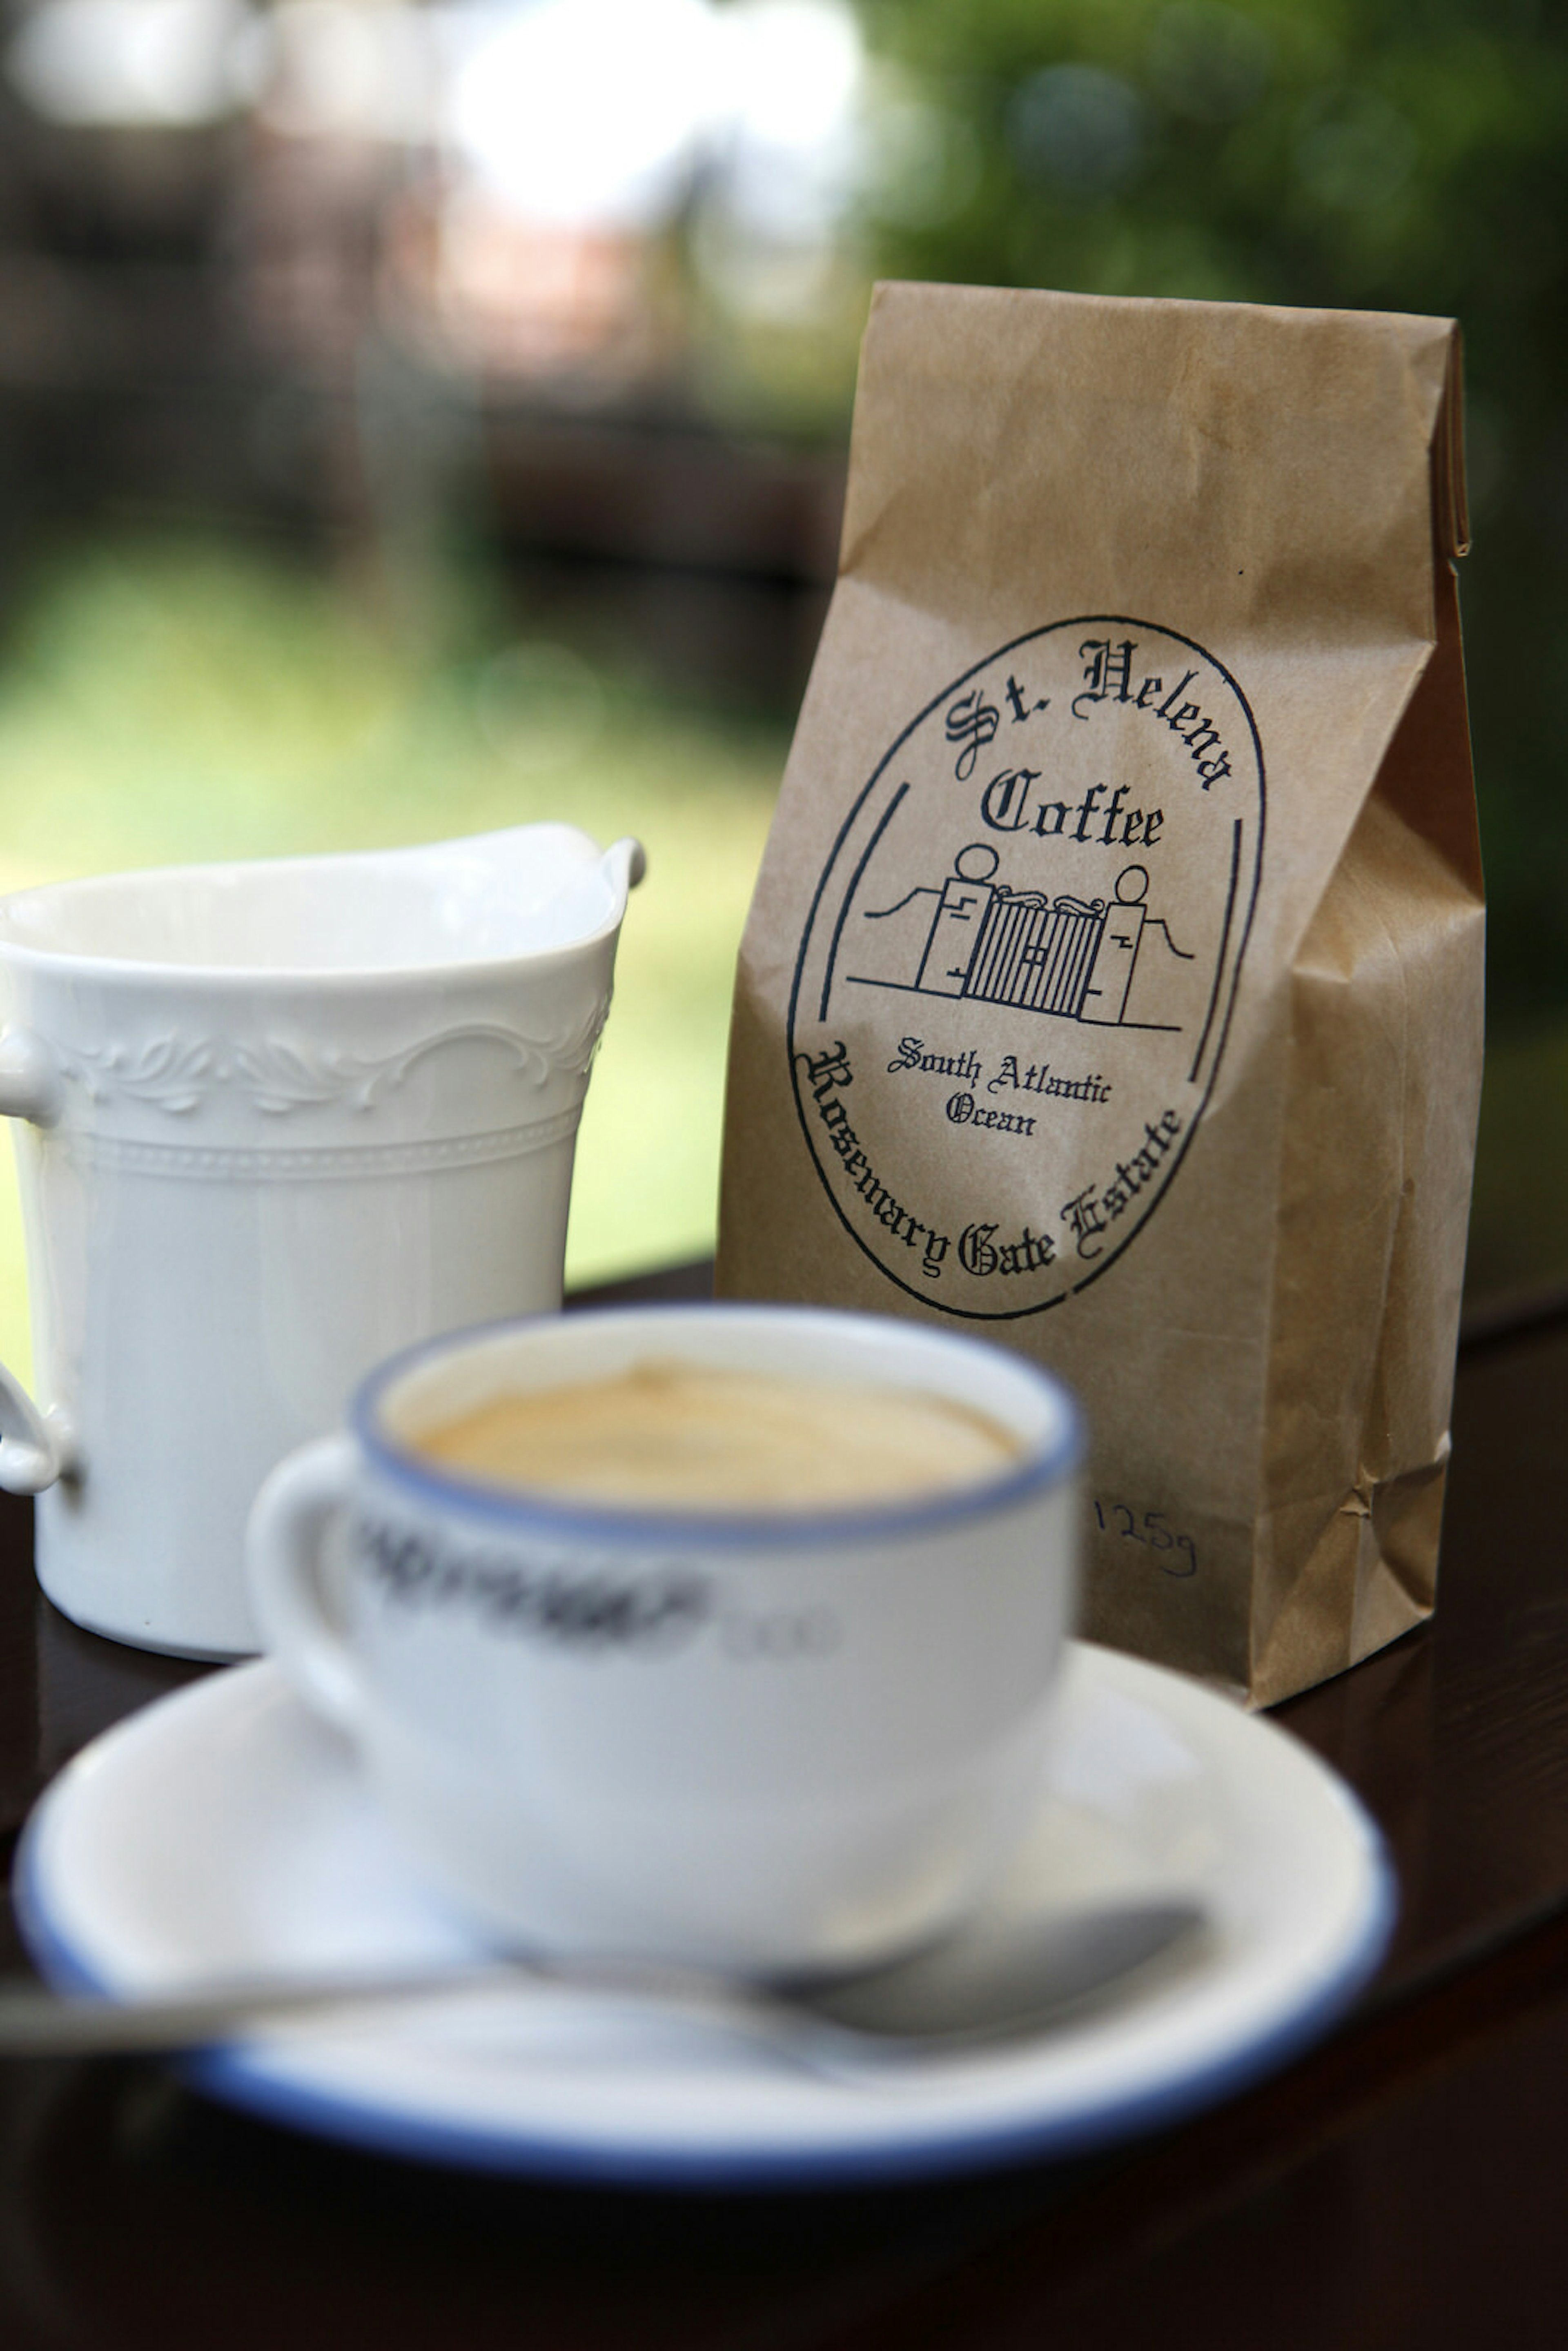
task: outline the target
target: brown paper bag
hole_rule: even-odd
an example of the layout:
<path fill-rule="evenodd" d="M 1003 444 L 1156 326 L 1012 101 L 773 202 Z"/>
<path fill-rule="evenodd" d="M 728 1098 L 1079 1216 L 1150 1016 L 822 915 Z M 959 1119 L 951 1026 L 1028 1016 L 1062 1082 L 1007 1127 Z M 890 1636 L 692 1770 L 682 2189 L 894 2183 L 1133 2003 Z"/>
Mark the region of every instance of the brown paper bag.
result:
<path fill-rule="evenodd" d="M 1271 1701 L 1339 1670 L 1416 1625 L 1432 1609 L 1481 1050 L 1482 909 L 1452 556 L 1464 550 L 1457 330 L 1440 319 L 887 285 L 877 289 L 862 357 L 838 585 L 806 697 L 740 956 L 729 1071 L 718 1270 L 723 1294 L 826 1301 L 947 1322 L 1034 1353 L 1078 1388 L 1093 1431 L 1084 1632 Z"/>

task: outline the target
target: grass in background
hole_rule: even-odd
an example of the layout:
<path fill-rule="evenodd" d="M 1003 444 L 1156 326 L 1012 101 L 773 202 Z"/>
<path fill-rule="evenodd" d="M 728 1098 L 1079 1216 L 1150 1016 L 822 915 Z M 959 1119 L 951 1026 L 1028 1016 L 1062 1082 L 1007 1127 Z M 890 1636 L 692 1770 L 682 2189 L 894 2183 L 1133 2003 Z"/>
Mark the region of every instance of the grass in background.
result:
<path fill-rule="evenodd" d="M 567 1269 L 574 1283 L 703 1252 L 713 1239 L 728 1002 L 735 955 L 787 745 L 779 727 L 678 703 L 624 661 L 591 661 L 572 647 L 516 635 L 473 581 L 432 598 L 421 630 L 378 625 L 366 604 L 318 571 L 264 549 L 162 538 L 91 547 L 58 559 L 37 582 L 0 664 L 0 889 L 134 866 L 417 842 L 549 818 L 573 821 L 603 842 L 634 831 L 649 851 L 649 876 L 632 900 L 619 955 L 615 1007 L 596 1066 L 580 1140 Z M 30 1358 L 19 1217 L 13 1183 L 0 1184 L 0 1356 L 26 1376 Z"/>

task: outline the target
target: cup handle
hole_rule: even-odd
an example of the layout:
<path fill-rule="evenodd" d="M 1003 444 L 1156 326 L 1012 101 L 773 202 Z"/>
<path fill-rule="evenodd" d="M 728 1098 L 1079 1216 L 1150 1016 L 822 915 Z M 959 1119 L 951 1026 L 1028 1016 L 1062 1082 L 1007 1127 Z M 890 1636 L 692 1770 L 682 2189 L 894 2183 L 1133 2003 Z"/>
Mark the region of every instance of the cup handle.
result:
<path fill-rule="evenodd" d="M 316 1441 L 288 1458 L 266 1479 L 250 1513 L 246 1540 L 246 1566 L 251 1603 L 264 1643 L 300 1695 L 325 1719 L 351 1734 L 358 1729 L 364 1712 L 364 1692 L 357 1658 L 327 1605 L 322 1583 L 320 1547 L 328 1525 L 348 1502 L 357 1458 L 352 1441 L 341 1434 Z"/>
<path fill-rule="evenodd" d="M 35 1494 L 47 1488 L 76 1463 L 76 1432 L 68 1414 L 58 1405 L 41 1411 L 16 1377 L 0 1364 L 0 1488 L 16 1494 Z M 0 1115 L 18 1116 L 46 1129 L 57 1122 L 61 1107 L 60 1074 L 47 1044 L 31 1030 L 17 1027 L 0 1035 Z"/>

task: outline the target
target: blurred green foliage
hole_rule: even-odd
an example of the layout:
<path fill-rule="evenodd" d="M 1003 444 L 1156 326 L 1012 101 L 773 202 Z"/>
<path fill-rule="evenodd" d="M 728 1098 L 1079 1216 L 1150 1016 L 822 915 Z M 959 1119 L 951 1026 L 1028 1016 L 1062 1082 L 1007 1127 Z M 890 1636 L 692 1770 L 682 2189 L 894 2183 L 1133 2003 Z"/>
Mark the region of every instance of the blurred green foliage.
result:
<path fill-rule="evenodd" d="M 567 1270 L 576 1284 L 704 1253 L 713 1245 L 726 1042 L 733 964 L 785 751 L 781 726 L 678 697 L 622 647 L 565 643 L 553 630 L 521 628 L 477 567 L 437 584 L 418 632 L 378 625 L 361 593 L 294 556 L 232 538 L 141 531 L 64 547 L 37 571 L 0 668 L 0 891 L 85 872 L 176 862 L 371 847 L 566 818 L 604 841 L 634 831 L 648 848 L 649 876 L 631 901 L 618 959 L 616 1005 L 597 1061 L 580 1136 Z M 0 1178 L 0 1359 L 25 1374 L 30 1359 L 19 1208 L 13 1185 Z"/>
<path fill-rule="evenodd" d="M 1467 341 L 1471 492 L 1478 545 L 1462 578 L 1484 847 L 1492 904 L 1490 983 L 1493 1024 L 1568 1008 L 1568 799 L 1561 745 L 1561 680 L 1568 663 L 1568 427 L 1562 382 L 1568 341 L 1568 19 L 1533 0 L 857 0 L 858 13 L 892 90 L 866 225 L 880 274 L 1093 291 L 1437 312 L 1460 319 Z"/>

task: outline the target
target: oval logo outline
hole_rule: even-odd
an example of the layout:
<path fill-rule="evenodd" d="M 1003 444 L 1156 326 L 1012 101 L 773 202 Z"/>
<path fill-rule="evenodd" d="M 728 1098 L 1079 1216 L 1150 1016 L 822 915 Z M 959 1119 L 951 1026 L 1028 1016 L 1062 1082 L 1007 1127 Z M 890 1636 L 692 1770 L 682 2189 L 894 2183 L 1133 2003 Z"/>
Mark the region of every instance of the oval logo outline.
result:
<path fill-rule="evenodd" d="M 1267 816 L 1267 776 L 1261 740 L 1249 700 L 1230 670 L 1197 641 L 1167 626 L 1124 615 L 1087 614 L 1028 630 L 974 664 L 935 695 L 897 736 L 846 811 L 819 879 L 800 934 L 789 1001 L 787 1040 L 792 1099 L 813 1168 L 844 1230 L 885 1279 L 915 1301 L 954 1318 L 979 1322 L 1019 1320 L 1042 1312 L 1087 1289 L 1123 1257 L 1167 1194 L 1209 1102 L 1229 1033 L 1261 883 Z M 994 744 L 1003 724 L 1019 726 L 1053 706 L 1054 695 L 1032 699 L 1009 667 L 1004 701 L 986 702 L 987 674 L 1028 648 L 1095 629 L 1108 632 L 1099 640 L 1088 635 L 1076 647 L 1076 692 L 1062 697 L 1076 718 L 1094 716 L 1100 708 L 1133 709 L 1164 720 L 1170 734 L 1189 754 L 1206 799 L 1212 782 L 1228 780 L 1239 789 L 1244 802 L 1240 815 L 1230 815 L 1231 853 L 1219 937 L 1212 956 L 1213 984 L 1188 1082 L 1198 1089 L 1181 1117 L 1173 1110 L 1145 1127 L 1149 1145 L 1128 1154 L 1134 1166 L 1118 1161 L 1117 1175 L 1134 1191 L 1145 1188 L 1134 1170 L 1154 1150 L 1165 1162 L 1150 1196 L 1120 1236 L 1107 1232 L 1104 1244 L 1051 1294 L 1011 1305 L 963 1304 L 934 1292 L 940 1269 L 925 1264 L 929 1287 L 905 1278 L 860 1230 L 831 1181 L 808 1110 L 801 1064 L 811 1058 L 802 1040 L 807 1025 L 824 1034 L 835 986 L 841 984 L 840 956 L 857 895 L 912 788 L 907 779 L 887 793 L 888 772 L 937 714 L 946 710 L 942 749 L 954 754 L 952 772 L 958 784 L 980 786 L 981 821 L 968 830 L 1003 835 L 1022 833 L 1121 847 L 1128 861 L 1099 897 L 1060 895 L 1051 906 L 1040 892 L 989 883 L 1000 862 L 992 842 L 971 840 L 955 854 L 946 890 L 964 881 L 997 901 L 1011 900 L 1004 911 L 1015 924 L 1031 900 L 1043 908 L 1035 921 L 1103 936 L 1109 916 L 1130 913 L 1129 932 L 1164 933 L 1166 947 L 1184 963 L 1198 958 L 1177 946 L 1168 925 L 1149 904 L 1149 868 L 1131 852 L 1157 841 L 1163 810 L 1125 810 L 1123 788 L 1090 784 L 1082 801 L 1044 800 L 1040 769 L 1005 768 L 984 779 L 979 755 Z M 1067 1006 L 995 990 L 975 986 L 973 969 L 961 977 L 959 965 L 941 966 L 947 977 L 928 984 L 937 932 L 934 921 L 924 960 L 913 978 L 849 977 L 858 984 L 903 987 L 916 996 L 977 994 L 989 1007 L 1026 1005 L 1031 1012 L 1062 1010 Z M 1131 656 L 1149 639 L 1196 656 L 1200 669 L 1188 669 L 1159 707 L 1146 695 L 1165 690 L 1165 678 L 1146 676 L 1134 697 Z M 1201 704 L 1178 704 L 1177 697 L 1199 680 L 1206 666 L 1244 723 L 1228 746 Z M 925 1250 L 951 1250 L 955 1234 L 938 1236 L 907 1211 L 884 1212 L 896 1205 L 874 1176 L 870 1188 L 883 1203 L 879 1221 L 913 1247 L 915 1233 L 926 1234 Z M 1021 1240 L 1002 1245 L 1013 1273 L 1022 1254 L 1031 1268 L 1060 1259 L 1046 1235 L 1033 1235 L 1026 1221 Z M 946 1115 L 951 1123 L 1019 1129 L 1020 1120 L 977 1112 L 971 1093 L 950 1096 Z M 1074 1017 L 1100 1027 L 1161 1029 L 1179 1035 L 1180 1023 L 1129 1021 L 1081 1005 Z M 965 1244 L 978 1234 L 974 1251 L 988 1255 L 999 1224 L 971 1222 L 963 1231 Z M 937 891 L 919 886 L 896 905 L 867 910 L 863 922 L 899 914 L 909 898 L 936 898 Z M 1228 764 L 1232 747 L 1247 755 L 1239 772 Z M 814 1018 L 802 1019 L 802 998 L 817 997 Z M 1078 1100 L 1092 1100 L 1093 1081 L 1086 1078 Z M 1114 1180 L 1098 1205 L 1103 1208 L 1120 1188 Z M 1078 1232 L 1077 1249 L 1087 1257 L 1086 1234 Z M 831 924 L 831 935 L 822 953 L 823 925 Z M 1036 961 L 1050 962 L 1049 951 L 1039 948 Z M 1073 832 L 1064 831 L 1071 816 L 1079 820 Z M 1103 830 L 1091 837 L 1086 829 L 1092 822 Z M 1186 733 L 1177 722 L 1197 721 Z M 1138 958 L 1134 946 L 1128 977 Z M 1198 751 L 1210 754 L 1199 767 Z"/>

